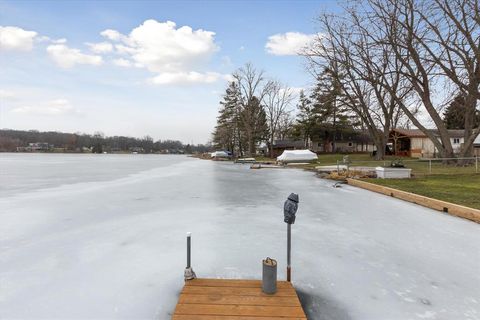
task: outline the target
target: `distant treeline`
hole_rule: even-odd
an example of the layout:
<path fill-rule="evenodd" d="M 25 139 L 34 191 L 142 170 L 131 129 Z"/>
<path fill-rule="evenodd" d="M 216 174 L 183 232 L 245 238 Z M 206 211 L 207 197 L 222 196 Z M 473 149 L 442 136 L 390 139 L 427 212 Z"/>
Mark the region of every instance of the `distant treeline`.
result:
<path fill-rule="evenodd" d="M 154 141 L 152 137 L 148 136 L 138 138 L 123 136 L 105 136 L 103 133 L 97 132 L 92 135 L 81 133 L 66 133 L 51 131 L 44 132 L 33 130 L 16 130 L 4 129 L 0 131 L 0 152 L 30 151 L 61 152 L 92 152 L 96 153 L 109 152 L 126 152 L 149 153 L 201 153 L 211 151 L 211 146 L 199 144 L 197 145 L 184 144 L 180 141 L 176 140 L 162 140 Z"/>

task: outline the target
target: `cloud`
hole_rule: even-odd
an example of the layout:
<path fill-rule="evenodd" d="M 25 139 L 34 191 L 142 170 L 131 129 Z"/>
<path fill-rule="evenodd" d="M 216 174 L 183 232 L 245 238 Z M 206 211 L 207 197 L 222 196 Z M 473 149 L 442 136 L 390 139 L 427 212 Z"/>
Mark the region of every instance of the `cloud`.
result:
<path fill-rule="evenodd" d="M 105 30 L 100 33 L 102 36 L 107 38 L 113 41 L 119 41 L 123 36 L 121 33 L 115 30 L 110 29 L 106 29 L 108 30 Z"/>
<path fill-rule="evenodd" d="M 0 90 L 0 99 L 4 100 L 9 99 L 15 98 L 15 94 L 13 92 L 5 90 Z"/>
<path fill-rule="evenodd" d="M 38 33 L 33 31 L 28 31 L 21 28 L 12 26 L 8 26 L 4 27 L 0 26 L 0 50 L 23 51 L 30 51 L 33 47 L 34 40 Z"/>
<path fill-rule="evenodd" d="M 50 37 L 42 35 L 43 36 L 37 36 L 35 39 L 35 41 L 40 43 L 47 42 L 55 44 L 64 44 L 68 41 L 67 40 L 66 38 L 55 39 L 51 39 Z"/>
<path fill-rule="evenodd" d="M 108 53 L 113 51 L 113 46 L 111 43 L 107 42 L 101 42 L 99 43 L 86 43 L 87 46 L 89 46 L 90 50 L 95 53 L 99 54 L 103 54 Z"/>
<path fill-rule="evenodd" d="M 55 99 L 43 104 L 35 106 L 28 106 L 16 107 L 11 110 L 12 112 L 22 114 L 27 114 L 48 115 L 60 115 L 80 113 L 72 106 L 68 100 L 64 99 Z"/>
<path fill-rule="evenodd" d="M 132 66 L 132 62 L 126 59 L 122 58 L 117 58 L 119 59 L 115 59 L 112 61 L 114 65 L 122 67 L 130 67 Z"/>
<path fill-rule="evenodd" d="M 194 30 L 188 26 L 178 27 L 173 21 L 161 22 L 154 20 L 146 20 L 139 26 L 135 28 L 127 35 L 111 29 L 104 30 L 101 35 L 114 42 L 115 53 L 122 55 L 129 59 L 123 60 L 118 59 L 112 63 L 121 66 L 126 66 L 128 61 L 137 67 L 142 67 L 159 75 L 149 80 L 153 83 L 160 84 L 180 83 L 184 81 L 188 83 L 211 83 L 223 77 L 213 72 L 199 72 L 205 65 L 214 53 L 219 50 L 214 38 L 216 33 L 200 29 Z"/>
<path fill-rule="evenodd" d="M 98 55 L 92 55 L 81 53 L 81 51 L 77 49 L 70 48 L 63 44 L 55 44 L 53 45 L 49 45 L 46 50 L 50 56 L 60 67 L 65 68 L 69 68 L 73 67 L 77 64 L 98 65 L 103 64 L 103 58 Z"/>
<path fill-rule="evenodd" d="M 219 73 L 213 72 L 200 73 L 198 72 L 191 71 L 189 72 L 180 72 L 172 73 L 168 72 L 162 73 L 148 80 L 150 83 L 159 85 L 182 84 L 206 84 L 215 82 L 221 79 L 229 80 L 229 75 L 223 75 Z"/>
<path fill-rule="evenodd" d="M 282 34 L 276 34 L 269 37 L 267 42 L 265 46 L 266 51 L 271 54 L 280 56 L 285 55 L 298 55 L 305 48 L 309 45 L 316 35 L 314 34 L 305 34 L 297 32 L 289 32 Z"/>

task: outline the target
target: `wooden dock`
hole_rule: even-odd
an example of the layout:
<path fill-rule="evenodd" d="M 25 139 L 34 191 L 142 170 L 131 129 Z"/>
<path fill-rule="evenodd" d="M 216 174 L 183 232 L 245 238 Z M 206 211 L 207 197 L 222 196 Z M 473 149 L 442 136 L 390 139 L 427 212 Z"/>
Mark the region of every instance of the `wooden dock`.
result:
<path fill-rule="evenodd" d="M 282 281 L 277 281 L 277 292 L 273 295 L 268 295 L 262 292 L 260 280 L 203 279 L 186 280 L 172 319 L 175 320 L 252 320 L 267 320 L 280 319 L 287 320 L 300 319 L 305 320 L 307 319 L 299 300 L 295 290 L 290 282 Z"/>

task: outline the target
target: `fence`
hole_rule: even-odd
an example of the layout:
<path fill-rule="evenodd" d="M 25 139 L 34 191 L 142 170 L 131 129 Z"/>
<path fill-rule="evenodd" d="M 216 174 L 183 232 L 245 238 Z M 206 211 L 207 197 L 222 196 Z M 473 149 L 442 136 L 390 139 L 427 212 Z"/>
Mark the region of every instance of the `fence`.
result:
<path fill-rule="evenodd" d="M 407 168 L 412 169 L 412 176 L 445 175 L 457 175 L 480 174 L 480 157 L 468 157 L 466 158 L 434 158 L 412 159 L 398 159 L 393 158 L 386 160 L 343 160 L 338 160 L 336 164 L 339 171 L 346 170 L 350 172 L 355 171 L 374 171 L 374 167 L 382 166 L 387 167 L 393 164 L 400 164 Z"/>

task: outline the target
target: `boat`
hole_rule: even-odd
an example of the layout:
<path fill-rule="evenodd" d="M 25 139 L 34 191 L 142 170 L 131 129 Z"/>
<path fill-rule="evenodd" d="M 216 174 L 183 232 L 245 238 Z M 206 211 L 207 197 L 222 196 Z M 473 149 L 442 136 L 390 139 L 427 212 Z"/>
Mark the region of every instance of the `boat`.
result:
<path fill-rule="evenodd" d="M 240 158 L 235 160 L 235 163 L 255 163 L 256 161 L 256 159 L 252 157 L 250 158 Z"/>
<path fill-rule="evenodd" d="M 305 150 L 285 150 L 281 155 L 277 157 L 277 161 L 281 163 L 302 163 L 314 161 L 318 160 L 318 158 L 317 154 L 307 149 Z"/>

